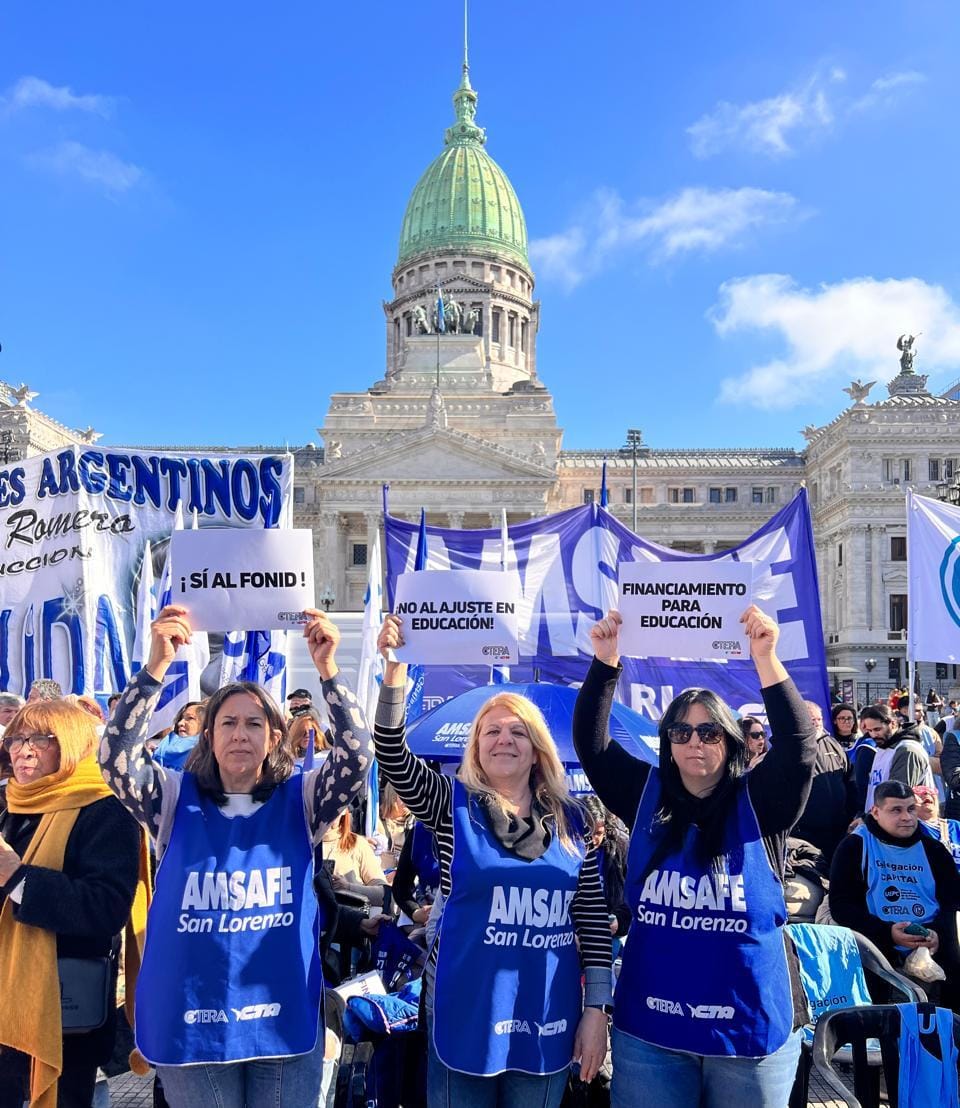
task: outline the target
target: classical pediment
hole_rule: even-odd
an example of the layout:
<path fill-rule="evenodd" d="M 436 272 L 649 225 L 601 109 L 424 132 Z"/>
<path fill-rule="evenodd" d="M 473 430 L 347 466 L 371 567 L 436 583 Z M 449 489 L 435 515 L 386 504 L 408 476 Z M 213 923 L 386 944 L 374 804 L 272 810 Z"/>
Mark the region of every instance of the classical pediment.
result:
<path fill-rule="evenodd" d="M 484 482 L 511 481 L 545 481 L 552 484 L 556 478 L 553 469 L 532 458 L 528 458 L 464 432 L 442 427 L 427 427 L 386 435 L 376 444 L 340 458 L 329 459 L 317 472 L 321 480 L 385 482 L 418 481 L 425 483 L 456 481 Z"/>

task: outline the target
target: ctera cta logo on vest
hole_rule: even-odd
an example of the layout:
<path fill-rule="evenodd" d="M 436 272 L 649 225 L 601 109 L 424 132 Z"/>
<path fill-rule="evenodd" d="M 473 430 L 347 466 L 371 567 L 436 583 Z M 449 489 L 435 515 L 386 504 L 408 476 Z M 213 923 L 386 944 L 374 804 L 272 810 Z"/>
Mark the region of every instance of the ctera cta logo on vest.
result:
<path fill-rule="evenodd" d="M 248 1005 L 240 1009 L 233 1008 L 231 1009 L 237 1021 L 244 1021 L 257 1020 L 265 1018 L 271 1018 L 279 1015 L 281 1008 L 281 1004 L 271 1003 L 260 1003 Z"/>

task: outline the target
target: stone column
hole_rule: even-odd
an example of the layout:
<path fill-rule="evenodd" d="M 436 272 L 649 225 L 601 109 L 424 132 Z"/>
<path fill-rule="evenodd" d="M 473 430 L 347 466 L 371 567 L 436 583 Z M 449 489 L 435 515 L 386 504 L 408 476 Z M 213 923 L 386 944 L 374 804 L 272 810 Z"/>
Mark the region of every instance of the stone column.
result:
<path fill-rule="evenodd" d="M 343 540 L 345 532 L 338 511 L 327 510 L 321 513 L 321 521 L 324 535 L 323 554 L 322 560 L 315 568 L 315 583 L 318 593 L 328 584 L 337 596 L 337 607 L 345 601 L 347 588 L 344 571 L 344 557 Z"/>
<path fill-rule="evenodd" d="M 716 547 L 716 542 L 711 540 L 703 540 L 703 550 L 704 554 L 711 554 L 715 553 Z"/>

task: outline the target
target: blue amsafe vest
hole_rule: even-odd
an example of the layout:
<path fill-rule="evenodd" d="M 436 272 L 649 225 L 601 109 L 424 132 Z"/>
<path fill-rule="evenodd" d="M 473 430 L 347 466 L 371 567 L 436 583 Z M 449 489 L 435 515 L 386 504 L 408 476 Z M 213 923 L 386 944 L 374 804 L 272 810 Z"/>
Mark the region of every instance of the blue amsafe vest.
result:
<path fill-rule="evenodd" d="M 298 775 L 277 787 L 265 804 L 249 816 L 227 817 L 198 790 L 192 773 L 182 778 L 170 841 L 157 872 L 155 896 L 149 914 L 146 945 L 136 991 L 136 1041 L 143 1056 L 156 1065 L 230 1062 L 305 1054 L 315 1047 L 322 1001 L 322 980 L 317 944 L 317 910 L 313 886 L 313 851 L 303 809 L 302 778 Z"/>
<path fill-rule="evenodd" d="M 793 1005 L 783 929 L 786 913 L 782 885 L 771 867 L 745 783 L 740 785 L 720 842 L 696 852 L 699 829 L 691 825 L 681 848 L 648 872 L 648 867 L 663 829 L 653 823 L 660 799 L 660 774 L 655 768 L 649 774 L 632 833 L 627 864 L 626 901 L 633 915 L 615 996 L 614 1025 L 621 1031 L 660 1047 L 706 1056 L 763 1057 L 782 1047 L 793 1030 Z M 717 872 L 700 855 L 723 854 L 723 867 Z"/>
<path fill-rule="evenodd" d="M 862 857 L 862 870 L 867 886 L 867 906 L 870 914 L 890 924 L 911 922 L 925 924 L 933 920 L 939 910 L 934 879 L 921 840 L 907 846 L 896 846 L 884 842 L 862 825 L 854 832 L 863 840 Z M 898 946 L 899 951 L 909 949 Z"/>
<path fill-rule="evenodd" d="M 417 820 L 412 829 L 411 858 L 412 865 L 422 890 L 434 894 L 440 889 L 440 870 L 436 852 L 435 837 L 428 827 Z"/>
<path fill-rule="evenodd" d="M 451 891 L 440 923 L 434 999 L 434 1043 L 440 1059 L 451 1069 L 478 1076 L 490 1076 L 510 1070 L 533 1074 L 551 1074 L 568 1068 L 582 1007 L 581 974 L 570 907 L 577 888 L 584 850 L 570 856 L 554 836 L 543 856 L 530 862 L 519 858 L 498 842 L 479 803 L 458 780 L 454 784 L 453 805 L 454 849 L 451 870 Z"/>
<path fill-rule="evenodd" d="M 960 870 L 960 821 L 949 819 L 941 819 L 931 822 L 920 821 L 919 825 L 922 832 L 942 843 L 950 852 L 956 865 Z"/>

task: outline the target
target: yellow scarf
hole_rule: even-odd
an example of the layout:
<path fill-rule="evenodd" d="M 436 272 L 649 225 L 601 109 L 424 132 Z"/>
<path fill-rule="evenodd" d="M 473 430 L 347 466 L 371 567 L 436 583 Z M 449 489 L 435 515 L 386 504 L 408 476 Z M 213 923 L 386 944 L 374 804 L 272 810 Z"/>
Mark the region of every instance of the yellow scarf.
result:
<path fill-rule="evenodd" d="M 56 1108 L 57 1084 L 62 1068 L 62 1037 L 56 935 L 46 929 L 20 924 L 14 917 L 9 896 L 0 912 L 0 997 L 15 998 L 15 1002 L 0 1004 L 0 1043 L 31 1056 L 30 1108 Z M 11 813 L 42 816 L 25 854 L 22 863 L 62 871 L 67 843 L 81 809 L 112 794 L 105 783 L 95 758 L 82 759 L 72 773 L 60 771 L 23 786 L 12 780 L 7 785 L 7 805 Z M 145 837 L 141 836 L 140 875 L 131 914 L 126 930 L 126 958 L 128 1013 L 132 1008 L 134 986 L 142 952 L 147 910 L 150 901 L 149 868 Z"/>

